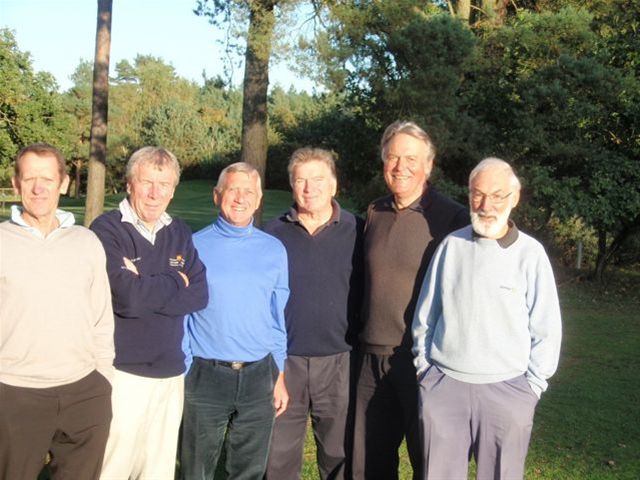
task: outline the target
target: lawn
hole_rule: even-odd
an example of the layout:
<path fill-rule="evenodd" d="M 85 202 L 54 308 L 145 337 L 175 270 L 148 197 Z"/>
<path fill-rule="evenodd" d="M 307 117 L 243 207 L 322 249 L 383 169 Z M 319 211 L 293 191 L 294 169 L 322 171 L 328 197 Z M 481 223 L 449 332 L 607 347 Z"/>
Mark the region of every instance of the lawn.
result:
<path fill-rule="evenodd" d="M 527 469 L 527 478 L 554 479 L 596 479 L 637 480 L 640 475 L 640 334 L 640 273 L 636 271 L 620 271 L 609 275 L 607 287 L 601 287 L 585 282 L 560 285 L 564 333 L 562 354 L 557 374 L 551 379 L 549 391 L 543 395 L 537 411 Z"/>
<path fill-rule="evenodd" d="M 562 307 L 564 336 L 559 368 L 538 406 L 527 464 L 526 479 L 565 480 L 638 480 L 640 474 L 640 271 L 620 270 L 609 274 L 607 287 L 571 280 L 559 286 Z M 169 212 L 185 219 L 195 231 L 212 222 L 216 214 L 211 199 L 212 181 L 191 181 L 180 184 Z M 287 208 L 291 201 L 290 192 L 268 190 L 265 195 L 264 219 L 270 219 Z M 319 478 L 314 465 L 315 457 L 312 436 L 308 435 L 302 479 L 309 480 Z M 82 201 L 64 198 L 61 204 L 76 213 L 78 222 L 82 222 Z M 402 450 L 400 479 L 411 479 L 411 472 L 406 453 Z M 106 209 L 115 208 L 123 195 L 106 198 Z M 6 217 L 8 213 L 5 209 L 0 215 Z"/>

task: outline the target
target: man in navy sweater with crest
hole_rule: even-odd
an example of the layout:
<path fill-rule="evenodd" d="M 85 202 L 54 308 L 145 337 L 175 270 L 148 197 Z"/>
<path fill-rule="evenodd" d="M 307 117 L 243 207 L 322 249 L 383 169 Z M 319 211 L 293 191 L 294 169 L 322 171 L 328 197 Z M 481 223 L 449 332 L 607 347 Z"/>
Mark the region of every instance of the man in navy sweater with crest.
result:
<path fill-rule="evenodd" d="M 184 316 L 207 305 L 208 295 L 204 267 L 193 244 L 191 230 L 185 223 L 168 215 L 166 211 L 179 180 L 180 168 L 176 157 L 166 149 L 158 147 L 142 147 L 131 156 L 126 171 L 128 197 L 121 202 L 118 208 L 97 218 L 90 227 L 104 244 L 115 319 L 115 374 L 112 393 L 113 415 L 101 479 L 140 478 L 173 479 L 174 475 L 178 433 L 183 407 L 185 359 L 182 349 Z"/>

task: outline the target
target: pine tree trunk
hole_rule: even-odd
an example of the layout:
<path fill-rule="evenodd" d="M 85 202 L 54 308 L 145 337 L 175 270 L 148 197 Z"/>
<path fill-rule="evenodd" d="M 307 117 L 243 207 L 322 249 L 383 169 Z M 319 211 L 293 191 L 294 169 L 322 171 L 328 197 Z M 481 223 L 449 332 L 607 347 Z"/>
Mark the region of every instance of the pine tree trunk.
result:
<path fill-rule="evenodd" d="M 454 10 L 456 16 L 467 23 L 469 23 L 471 18 L 471 0 L 458 0 L 454 2 L 455 6 Z"/>
<path fill-rule="evenodd" d="M 94 64 L 92 108 L 92 118 L 90 138 L 90 153 L 88 167 L 87 193 L 84 226 L 89 226 L 93 220 L 103 212 L 104 204 L 105 174 L 106 167 L 109 78 L 109 65 L 112 10 L 112 0 L 98 0 L 96 40 Z"/>
<path fill-rule="evenodd" d="M 266 187 L 265 178 L 268 145 L 267 130 L 267 96 L 269 80 L 269 61 L 271 50 L 271 44 L 275 21 L 274 8 L 275 2 L 270 0 L 252 2 L 245 60 L 245 71 L 243 87 L 243 101 L 241 155 L 241 160 L 250 164 L 257 168 L 261 177 L 263 191 Z M 255 223 L 260 226 L 262 218 L 262 205 L 255 215 Z"/>

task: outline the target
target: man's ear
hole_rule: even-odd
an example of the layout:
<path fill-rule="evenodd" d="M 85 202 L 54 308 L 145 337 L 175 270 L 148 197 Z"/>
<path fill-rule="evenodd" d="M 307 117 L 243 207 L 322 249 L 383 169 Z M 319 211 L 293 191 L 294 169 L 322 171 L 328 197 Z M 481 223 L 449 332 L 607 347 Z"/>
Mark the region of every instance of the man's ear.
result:
<path fill-rule="evenodd" d="M 514 191 L 513 195 L 512 204 L 511 208 L 515 208 L 518 204 L 520 199 L 520 191 L 518 190 L 516 191 Z"/>
<path fill-rule="evenodd" d="M 66 173 L 60 185 L 59 189 L 59 193 L 63 195 L 67 193 L 70 181 L 69 177 Z"/>
<path fill-rule="evenodd" d="M 18 179 L 14 176 L 12 176 L 11 181 L 14 191 L 16 194 L 16 195 L 20 196 L 21 195 L 20 188 L 20 183 Z"/>
<path fill-rule="evenodd" d="M 213 201 L 216 206 L 219 206 L 220 204 L 220 196 L 219 192 L 215 189 L 214 188 L 212 195 Z"/>
<path fill-rule="evenodd" d="M 424 170 L 427 181 L 430 177 L 434 164 L 434 159 L 429 159 L 431 160 L 425 160 L 424 163 Z"/>

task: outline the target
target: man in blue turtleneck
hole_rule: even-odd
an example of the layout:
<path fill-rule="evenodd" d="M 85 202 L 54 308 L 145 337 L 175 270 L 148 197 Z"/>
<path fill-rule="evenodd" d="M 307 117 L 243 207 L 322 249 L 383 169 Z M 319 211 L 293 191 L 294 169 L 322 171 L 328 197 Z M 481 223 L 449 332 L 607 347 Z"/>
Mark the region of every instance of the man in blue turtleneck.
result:
<path fill-rule="evenodd" d="M 207 269 L 209 305 L 187 317 L 185 348 L 193 360 L 185 381 L 185 399 L 181 461 L 183 476 L 187 480 L 213 478 L 226 434 L 226 472 L 230 478 L 261 479 L 264 474 L 274 418 L 285 411 L 289 399 L 284 380 L 284 363 L 286 356 L 286 337 L 284 309 L 289 296 L 287 254 L 281 241 L 253 227 L 253 217 L 262 197 L 260 177 L 256 169 L 245 163 L 239 162 L 226 167 L 221 173 L 214 191 L 214 201 L 221 211 L 216 222 L 195 234 L 194 243 Z"/>

